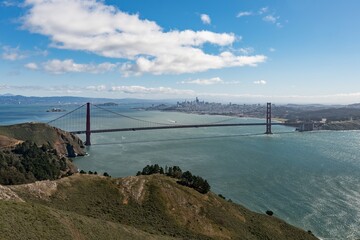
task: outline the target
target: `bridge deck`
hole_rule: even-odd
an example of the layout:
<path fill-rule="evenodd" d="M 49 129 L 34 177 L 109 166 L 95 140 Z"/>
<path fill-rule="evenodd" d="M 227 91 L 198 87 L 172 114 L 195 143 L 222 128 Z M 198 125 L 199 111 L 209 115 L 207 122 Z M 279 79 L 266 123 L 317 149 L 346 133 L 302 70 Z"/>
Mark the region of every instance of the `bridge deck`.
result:
<path fill-rule="evenodd" d="M 268 124 L 264 123 L 235 123 L 233 124 L 201 124 L 181 125 L 160 126 L 151 127 L 147 127 L 129 128 L 106 129 L 100 130 L 92 130 L 89 132 L 94 133 L 99 133 L 114 132 L 135 131 L 151 130 L 164 129 L 174 129 L 193 128 L 214 127 L 221 127 L 242 126 L 264 126 Z M 79 131 L 71 131 L 71 133 L 78 134 L 85 134 L 87 130 L 83 130 Z M 271 123 L 271 125 L 284 125 L 286 126 L 288 124 L 282 123 Z"/>

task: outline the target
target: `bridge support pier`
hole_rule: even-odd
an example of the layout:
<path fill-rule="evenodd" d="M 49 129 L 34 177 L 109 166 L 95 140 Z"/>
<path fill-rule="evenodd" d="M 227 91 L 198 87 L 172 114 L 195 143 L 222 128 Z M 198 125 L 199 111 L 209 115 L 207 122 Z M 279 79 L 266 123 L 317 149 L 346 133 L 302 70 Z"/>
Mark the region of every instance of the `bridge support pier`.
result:
<path fill-rule="evenodd" d="M 86 146 L 90 146 L 91 144 L 91 137 L 90 139 L 91 133 L 90 116 L 90 104 L 88 101 L 87 105 L 86 120 L 86 139 L 85 144 Z"/>
<path fill-rule="evenodd" d="M 265 134 L 272 134 L 271 125 L 271 103 L 268 102 L 267 104 L 266 119 L 266 130 Z"/>

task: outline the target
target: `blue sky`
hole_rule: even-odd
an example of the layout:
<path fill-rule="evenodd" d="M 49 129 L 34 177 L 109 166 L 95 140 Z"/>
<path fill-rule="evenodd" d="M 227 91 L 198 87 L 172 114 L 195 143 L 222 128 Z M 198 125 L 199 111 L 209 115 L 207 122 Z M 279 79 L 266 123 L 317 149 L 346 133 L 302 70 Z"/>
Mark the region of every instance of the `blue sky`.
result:
<path fill-rule="evenodd" d="M 273 0 L 229 0 L 225 1 L 209 0 L 185 0 L 181 1 L 159 0 L 30 0 L 24 1 L 0 0 L 0 94 L 9 93 L 30 96 L 84 96 L 118 98 L 175 99 L 192 99 L 196 97 L 210 101 L 236 102 L 315 103 L 349 103 L 360 102 L 360 16 L 358 12 L 360 5 L 359 0 L 307 0 L 297 1 Z"/>

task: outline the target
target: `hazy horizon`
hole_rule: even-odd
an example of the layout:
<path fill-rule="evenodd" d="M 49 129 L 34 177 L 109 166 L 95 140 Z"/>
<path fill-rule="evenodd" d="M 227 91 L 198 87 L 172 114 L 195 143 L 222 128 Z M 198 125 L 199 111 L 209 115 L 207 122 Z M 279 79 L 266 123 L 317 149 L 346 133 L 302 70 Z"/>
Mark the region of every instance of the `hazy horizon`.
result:
<path fill-rule="evenodd" d="M 143 98 L 127 97 L 119 98 L 101 97 L 83 96 L 61 95 L 56 96 L 56 95 L 41 96 L 29 95 L 14 94 L 10 93 L 0 94 L 0 97 L 11 97 L 20 96 L 24 97 L 47 98 L 56 97 L 71 98 L 73 97 L 98 99 L 117 100 L 127 100 L 125 99 L 134 100 L 140 100 L 162 102 L 167 103 L 165 102 L 189 101 L 194 101 L 197 97 L 191 98 L 162 98 L 157 99 L 151 98 Z M 353 102 L 341 104 L 339 103 L 323 103 L 311 102 L 307 103 L 301 102 L 271 102 L 272 104 L 287 105 L 316 105 L 333 106 L 340 105 L 345 106 L 355 104 L 360 104 L 360 102 Z M 234 101 L 222 100 L 202 98 L 199 98 L 200 101 L 211 102 L 226 104 L 230 103 L 235 104 L 265 104 L 269 101 Z"/>

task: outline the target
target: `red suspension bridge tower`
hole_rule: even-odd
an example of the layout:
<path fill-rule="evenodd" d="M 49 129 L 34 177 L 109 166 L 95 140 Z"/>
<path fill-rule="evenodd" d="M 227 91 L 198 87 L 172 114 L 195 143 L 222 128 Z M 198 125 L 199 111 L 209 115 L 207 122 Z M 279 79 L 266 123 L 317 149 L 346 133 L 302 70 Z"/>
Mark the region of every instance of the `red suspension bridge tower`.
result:
<path fill-rule="evenodd" d="M 271 103 L 268 102 L 267 104 L 266 119 L 266 130 L 265 134 L 272 134 L 271 127 Z"/>
<path fill-rule="evenodd" d="M 91 130 L 90 117 L 91 119 L 90 110 L 90 104 L 88 101 L 87 105 L 86 120 L 86 139 L 85 144 L 86 146 L 90 146 L 91 144 L 91 139 L 90 141 Z"/>

